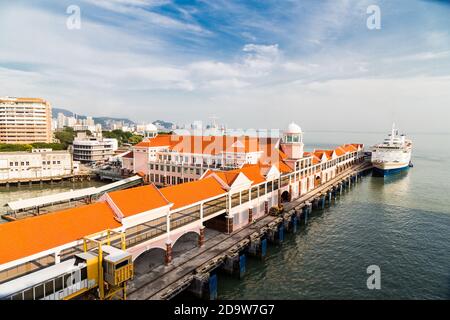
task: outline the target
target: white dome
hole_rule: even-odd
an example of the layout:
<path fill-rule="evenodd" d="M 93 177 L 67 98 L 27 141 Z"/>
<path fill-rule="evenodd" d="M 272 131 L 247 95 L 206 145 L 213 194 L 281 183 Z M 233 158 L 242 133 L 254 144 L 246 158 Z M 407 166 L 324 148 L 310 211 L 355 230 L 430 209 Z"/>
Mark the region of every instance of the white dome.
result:
<path fill-rule="evenodd" d="M 293 134 L 301 134 L 302 132 L 301 127 L 296 124 L 292 122 L 293 123 L 290 123 L 286 131 L 286 133 Z"/>
<path fill-rule="evenodd" d="M 157 132 L 158 130 L 156 126 L 154 124 L 150 123 L 151 124 L 147 124 L 145 127 L 145 131 L 150 132 Z"/>

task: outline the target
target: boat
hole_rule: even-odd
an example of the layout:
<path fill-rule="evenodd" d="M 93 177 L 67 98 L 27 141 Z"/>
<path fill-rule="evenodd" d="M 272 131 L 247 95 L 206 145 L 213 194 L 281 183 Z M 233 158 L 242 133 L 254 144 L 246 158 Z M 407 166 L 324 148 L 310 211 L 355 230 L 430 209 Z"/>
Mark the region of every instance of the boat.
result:
<path fill-rule="evenodd" d="M 411 161 L 412 147 L 412 141 L 406 138 L 405 134 L 399 134 L 399 131 L 393 123 L 392 131 L 384 141 L 383 143 L 372 146 L 371 160 L 373 167 L 373 175 L 383 177 L 404 171 L 413 166 Z"/>

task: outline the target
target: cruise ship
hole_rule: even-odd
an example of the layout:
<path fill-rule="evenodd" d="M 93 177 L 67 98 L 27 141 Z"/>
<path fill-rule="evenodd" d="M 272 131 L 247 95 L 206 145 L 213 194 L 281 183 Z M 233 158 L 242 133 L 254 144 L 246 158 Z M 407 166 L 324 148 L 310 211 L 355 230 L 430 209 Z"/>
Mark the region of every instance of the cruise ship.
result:
<path fill-rule="evenodd" d="M 371 160 L 374 167 L 373 172 L 374 176 L 379 176 L 383 177 L 392 174 L 400 172 L 407 169 L 412 165 L 411 161 L 412 141 L 407 139 L 404 133 L 400 135 L 398 129 L 396 129 L 394 123 L 391 134 L 385 139 L 383 143 L 376 145 L 372 148 L 372 153 Z"/>

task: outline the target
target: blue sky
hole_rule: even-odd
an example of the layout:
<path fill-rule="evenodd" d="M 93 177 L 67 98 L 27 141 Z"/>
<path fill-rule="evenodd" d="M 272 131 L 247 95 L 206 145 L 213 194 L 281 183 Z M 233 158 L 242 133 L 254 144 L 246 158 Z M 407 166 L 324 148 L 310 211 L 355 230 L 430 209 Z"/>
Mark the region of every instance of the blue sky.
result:
<path fill-rule="evenodd" d="M 239 1 L 205 0 L 194 1 L 150 0 L 0 1 L 0 96 L 37 96 L 46 98 L 56 107 L 63 107 L 79 113 L 128 117 L 136 121 L 167 120 L 183 123 L 207 119 L 214 114 L 231 128 L 282 128 L 292 121 L 299 123 L 305 130 L 385 130 L 394 120 L 408 131 L 449 131 L 450 79 L 450 1 L 416 0 L 335 0 Z M 369 30 L 366 25 L 368 5 L 377 4 L 381 10 L 381 30 Z M 81 30 L 69 30 L 66 26 L 68 5 L 78 5 L 81 10 Z"/>

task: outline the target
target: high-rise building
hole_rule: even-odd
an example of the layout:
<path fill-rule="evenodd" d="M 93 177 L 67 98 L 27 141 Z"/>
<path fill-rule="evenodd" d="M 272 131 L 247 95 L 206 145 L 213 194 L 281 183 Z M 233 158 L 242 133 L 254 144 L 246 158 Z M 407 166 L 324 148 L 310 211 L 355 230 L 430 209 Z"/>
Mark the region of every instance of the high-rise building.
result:
<path fill-rule="evenodd" d="M 59 114 L 58 112 L 57 119 L 57 128 L 59 129 L 63 129 L 65 125 L 66 119 L 65 115 L 64 114 L 60 112 Z"/>
<path fill-rule="evenodd" d="M 39 98 L 22 98 L 4 97 L 0 99 L 0 143 L 9 143 L 22 144 L 38 142 L 52 143 L 51 114 L 51 106 L 46 100 Z"/>

